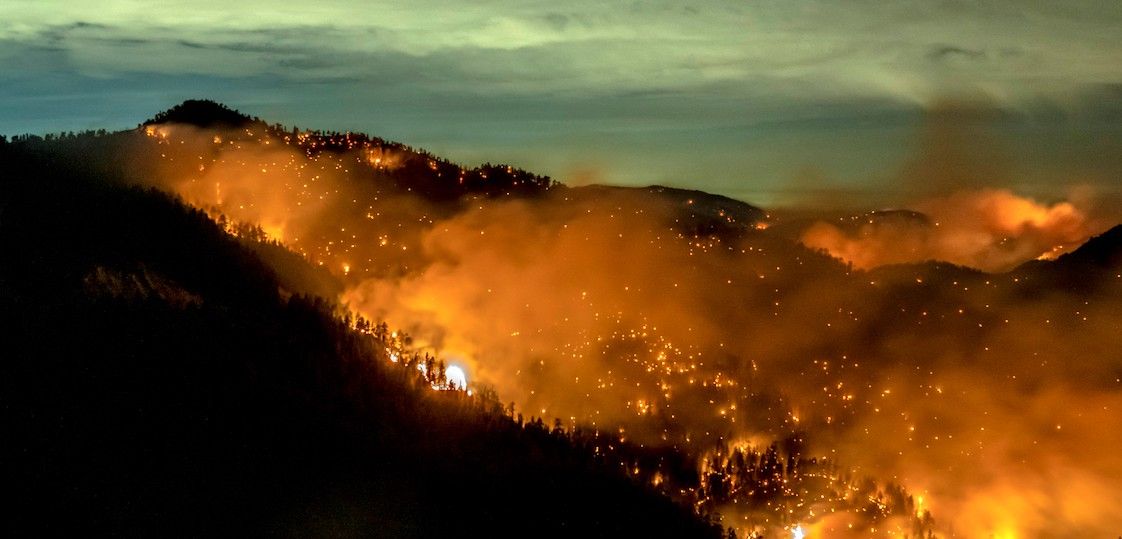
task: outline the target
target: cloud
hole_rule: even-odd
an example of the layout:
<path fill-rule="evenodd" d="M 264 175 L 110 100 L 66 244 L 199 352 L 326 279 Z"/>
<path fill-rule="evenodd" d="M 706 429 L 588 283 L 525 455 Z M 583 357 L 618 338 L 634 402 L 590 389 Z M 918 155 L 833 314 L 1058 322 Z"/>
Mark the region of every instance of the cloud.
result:
<path fill-rule="evenodd" d="M 977 60 L 984 59 L 986 55 L 985 51 L 971 49 L 967 49 L 950 45 L 942 45 L 933 48 L 929 54 L 932 59 L 938 61 L 952 60 L 956 57 L 968 60 Z"/>
<path fill-rule="evenodd" d="M 507 58 L 519 64 L 514 70 L 532 67 L 540 50 L 549 50 L 555 62 L 535 67 L 535 74 L 587 89 L 599 74 L 611 73 L 614 89 L 683 85 L 683 80 L 663 74 L 688 73 L 703 80 L 724 79 L 775 85 L 781 79 L 813 85 L 821 91 L 840 85 L 856 96 L 876 97 L 876 78 L 902 77 L 926 85 L 926 58 L 980 58 L 988 50 L 1027 50 L 1037 56 L 1032 63 L 989 64 L 964 76 L 968 85 L 1002 84 L 1003 93 L 1016 94 L 1018 86 L 1043 74 L 1067 73 L 1067 86 L 1095 82 L 1107 67 L 1100 42 L 1094 38 L 1117 22 L 1120 14 L 1105 4 L 1094 9 L 1059 11 L 1013 3 L 977 7 L 968 12 L 945 10 L 928 5 L 908 5 L 872 12 L 815 2 L 800 10 L 784 6 L 735 7 L 716 4 L 683 11 L 670 4 L 646 4 L 640 9 L 591 3 L 566 6 L 566 11 L 546 11 L 516 3 L 494 2 L 467 7 L 440 2 L 364 7 L 340 1 L 290 10 L 275 10 L 249 4 L 234 10 L 221 3 L 167 3 L 157 10 L 142 3 L 120 1 L 92 7 L 46 2 L 10 2 L 0 14 L 9 23 L 0 36 L 31 41 L 49 34 L 73 37 L 80 34 L 113 33 L 124 39 L 167 39 L 202 46 L 227 46 L 240 42 L 250 53 L 276 42 L 288 47 L 375 58 L 382 53 L 400 53 L 416 57 L 484 51 L 500 59 L 508 50 L 530 53 Z M 585 64 L 586 59 L 599 66 L 551 77 L 550 70 Z M 107 57 L 98 68 L 132 69 L 128 64 L 113 64 Z M 592 44 L 601 54 L 590 57 L 585 51 Z M 1067 58 L 1083 55 L 1084 60 L 1073 65 Z M 909 15 L 917 8 L 926 15 L 921 19 Z M 956 39 L 946 44 L 947 28 Z M 957 24 L 970 16 L 973 26 Z M 865 83 L 853 78 L 852 73 L 868 78 Z"/>
<path fill-rule="evenodd" d="M 1056 154 L 1090 129 L 1066 135 L 1063 125 L 1096 123 L 1117 99 L 1101 89 L 1120 82 L 1115 61 L 1122 47 L 1104 39 L 1121 20 L 1116 5 L 1081 3 L 1066 8 L 1010 2 L 962 7 L 911 1 L 885 8 L 868 3 L 843 7 L 824 2 L 741 5 L 707 1 L 685 9 L 675 3 L 611 4 L 582 1 L 559 7 L 497 1 L 466 5 L 435 1 L 365 5 L 348 2 L 319 2 L 281 9 L 257 0 L 235 6 L 222 2 L 165 2 L 157 9 L 146 3 L 120 0 L 94 4 L 12 1 L 0 5 L 0 76 L 6 80 L 0 95 L 12 107 L 52 95 L 57 104 L 32 122 L 19 113 L 4 126 L 7 132 L 85 128 L 68 118 L 90 108 L 121 107 L 110 124 L 126 127 L 184 98 L 209 97 L 285 123 L 369 131 L 444 152 L 462 161 L 513 161 L 562 179 L 564 170 L 585 170 L 582 155 L 609 147 L 621 165 L 601 168 L 606 181 L 642 185 L 658 182 L 704 187 L 730 194 L 759 193 L 758 204 L 777 202 L 781 183 L 810 165 L 828 171 L 843 189 L 884 176 L 903 154 L 897 139 L 946 94 L 982 96 L 1000 110 L 1023 111 L 1029 121 L 1000 126 L 1013 136 L 1041 142 L 1018 153 L 1061 170 L 1081 167 L 1099 183 L 1108 183 L 1122 165 L 1110 161 L 1112 146 L 1087 156 L 1074 150 Z M 1114 123 L 1097 131 L 1099 140 L 1119 140 L 1119 128 Z M 1037 185 L 1071 182 L 1050 172 L 1032 180 Z M 113 92 L 151 96 L 142 102 L 115 99 Z M 682 149 L 696 160 L 672 157 Z"/>

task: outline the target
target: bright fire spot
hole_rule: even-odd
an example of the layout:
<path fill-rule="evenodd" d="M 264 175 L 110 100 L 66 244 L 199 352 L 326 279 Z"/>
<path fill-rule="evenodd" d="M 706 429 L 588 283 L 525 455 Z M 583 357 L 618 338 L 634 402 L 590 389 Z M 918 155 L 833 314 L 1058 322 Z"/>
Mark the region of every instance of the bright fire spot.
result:
<path fill-rule="evenodd" d="M 448 386 L 463 389 L 465 389 L 467 385 L 466 380 L 466 375 L 462 368 L 454 365 L 447 367 L 445 374 Z"/>
<path fill-rule="evenodd" d="M 801 527 L 802 526 L 797 526 L 792 529 L 792 539 L 804 539 L 805 533 Z"/>

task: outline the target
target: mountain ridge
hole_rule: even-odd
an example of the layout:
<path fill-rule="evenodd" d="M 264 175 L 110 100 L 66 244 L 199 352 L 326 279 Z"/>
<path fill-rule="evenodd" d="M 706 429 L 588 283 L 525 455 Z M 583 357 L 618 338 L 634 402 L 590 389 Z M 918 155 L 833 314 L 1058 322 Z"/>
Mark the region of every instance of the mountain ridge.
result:
<path fill-rule="evenodd" d="M 533 180 L 540 187 L 546 190 L 552 187 L 565 188 L 571 190 L 597 192 L 620 192 L 632 189 L 662 196 L 677 204 L 697 205 L 691 209 L 697 212 L 704 212 L 707 216 L 726 217 L 722 212 L 727 212 L 729 217 L 747 227 L 768 218 L 766 211 L 749 203 L 718 194 L 698 190 L 662 185 L 634 186 L 636 187 L 605 185 L 570 186 L 552 181 L 548 176 L 538 176 L 527 171 L 500 164 L 494 165 L 488 163 L 476 168 L 491 182 L 501 182 L 503 173 Z M 170 124 L 181 124 L 204 128 L 241 128 L 252 124 L 260 126 L 270 127 L 279 132 L 289 132 L 278 124 L 270 124 L 257 117 L 253 117 L 218 102 L 206 99 L 190 99 L 157 114 L 140 126 L 156 126 Z M 426 151 L 414 149 L 402 143 L 390 141 L 364 133 L 311 131 L 305 133 L 322 134 L 330 139 L 340 135 L 360 141 L 371 141 L 377 145 L 413 154 L 425 159 L 434 159 L 441 165 L 450 162 L 432 155 Z M 329 149 L 335 147 L 329 143 L 318 145 Z M 300 132 L 293 128 L 292 133 Z"/>

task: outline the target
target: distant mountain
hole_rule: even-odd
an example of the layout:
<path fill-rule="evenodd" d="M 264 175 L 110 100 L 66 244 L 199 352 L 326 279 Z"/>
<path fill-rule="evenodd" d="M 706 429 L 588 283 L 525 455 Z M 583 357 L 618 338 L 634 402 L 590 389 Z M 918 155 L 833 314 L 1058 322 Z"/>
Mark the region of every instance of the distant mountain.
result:
<path fill-rule="evenodd" d="M 655 185 L 644 187 L 630 187 L 598 185 L 567 188 L 563 194 L 579 203 L 599 201 L 608 196 L 634 211 L 645 211 L 664 209 L 676 219 L 675 228 L 686 234 L 700 236 L 713 235 L 729 237 L 741 234 L 767 220 L 767 213 L 762 209 L 728 197 L 699 191 Z"/>
<path fill-rule="evenodd" d="M 655 185 L 643 188 L 649 193 L 663 197 L 675 203 L 681 208 L 698 217 L 714 219 L 716 223 L 737 228 L 753 228 L 758 224 L 764 222 L 768 217 L 767 211 L 741 201 L 724 196 L 697 190 L 692 190 L 660 186 Z"/>
<path fill-rule="evenodd" d="M 881 227 L 924 229 L 933 225 L 929 216 L 920 212 L 904 209 L 883 209 L 845 215 L 803 217 L 781 221 L 770 228 L 771 233 L 792 239 L 797 239 L 810 227 L 821 222 L 825 222 L 835 226 L 841 230 L 852 234 L 862 230 L 871 231 Z"/>

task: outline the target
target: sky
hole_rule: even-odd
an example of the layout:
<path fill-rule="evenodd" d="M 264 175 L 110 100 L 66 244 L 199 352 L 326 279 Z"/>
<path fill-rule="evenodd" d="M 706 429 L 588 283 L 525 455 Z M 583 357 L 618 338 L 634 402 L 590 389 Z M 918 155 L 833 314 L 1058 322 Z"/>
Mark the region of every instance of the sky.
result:
<path fill-rule="evenodd" d="M 933 123 L 952 129 L 968 150 L 986 146 L 978 158 L 1006 163 L 999 178 L 970 178 L 981 186 L 999 182 L 1042 197 L 1062 198 L 1073 185 L 1116 191 L 1122 166 L 1122 4 L 1114 1 L 868 2 L 785 1 L 767 2 L 449 2 L 426 0 L 403 2 L 179 2 L 7 0 L 0 4 L 0 134 L 39 133 L 96 128 L 126 129 L 187 98 L 210 98 L 269 121 L 306 128 L 361 131 L 410 144 L 469 165 L 487 161 L 513 164 L 569 183 L 662 184 L 702 189 L 767 206 L 821 199 L 885 204 L 914 184 L 906 177 Z"/>

